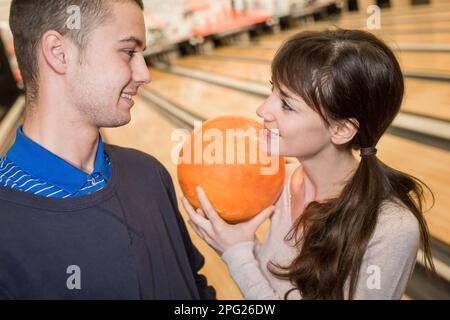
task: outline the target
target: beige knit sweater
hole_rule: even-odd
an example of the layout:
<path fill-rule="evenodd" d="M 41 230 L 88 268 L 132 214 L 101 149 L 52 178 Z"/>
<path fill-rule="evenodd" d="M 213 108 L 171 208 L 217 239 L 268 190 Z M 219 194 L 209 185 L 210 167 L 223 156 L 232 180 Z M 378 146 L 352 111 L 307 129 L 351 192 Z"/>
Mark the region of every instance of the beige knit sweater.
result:
<path fill-rule="evenodd" d="M 391 201 L 383 203 L 376 228 L 365 252 L 355 295 L 355 299 L 400 299 L 414 268 L 420 240 L 419 226 L 417 220 L 407 208 Z M 276 208 L 271 218 L 270 227 L 262 244 L 258 241 L 241 243 L 232 247 L 222 254 L 222 258 L 227 265 L 232 277 L 240 289 L 245 299 L 284 299 L 284 294 L 293 287 L 289 281 L 278 279 L 271 274 L 267 267 L 269 260 L 281 265 L 287 265 L 297 254 L 297 250 L 289 243 L 284 240 L 286 235 L 292 226 L 290 192 L 289 187 L 292 174 L 299 164 L 291 164 L 287 166 L 285 183 L 283 191 L 276 204 Z M 300 291 L 296 290 L 289 295 L 287 299 L 301 299 Z"/>

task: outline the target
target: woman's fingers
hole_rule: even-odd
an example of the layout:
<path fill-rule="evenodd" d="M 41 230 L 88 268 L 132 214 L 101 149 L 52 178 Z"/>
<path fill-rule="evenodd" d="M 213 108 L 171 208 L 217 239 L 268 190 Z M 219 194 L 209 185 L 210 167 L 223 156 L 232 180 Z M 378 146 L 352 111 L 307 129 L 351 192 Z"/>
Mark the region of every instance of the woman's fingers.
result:
<path fill-rule="evenodd" d="M 207 217 L 204 212 L 201 208 L 199 208 L 196 210 L 197 214 L 198 214 L 204 218 L 208 218 Z"/>
<path fill-rule="evenodd" d="M 202 236 L 200 231 L 198 227 L 190 220 L 187 221 L 188 223 L 195 232 L 197 235 L 201 237 Z"/>
<path fill-rule="evenodd" d="M 194 209 L 190 204 L 187 199 L 183 197 L 182 199 L 182 203 L 192 222 L 199 228 L 203 229 L 206 233 L 210 235 L 213 234 L 213 230 L 210 222 L 206 219 L 197 213 Z"/>
<path fill-rule="evenodd" d="M 219 248 L 219 247 L 216 241 L 211 238 L 205 231 L 199 228 L 190 220 L 187 221 L 191 227 L 197 234 L 197 235 L 205 241 L 217 251 Z"/>
<path fill-rule="evenodd" d="M 270 206 L 262 211 L 257 215 L 251 219 L 248 223 L 249 226 L 256 231 L 257 229 L 265 220 L 269 218 L 274 211 L 275 210 L 275 206 Z"/>
<path fill-rule="evenodd" d="M 197 187 L 196 189 L 197 191 L 197 195 L 202 206 L 204 212 L 210 221 L 214 224 L 224 223 L 224 221 L 217 213 L 211 204 L 204 191 L 201 187 Z"/>

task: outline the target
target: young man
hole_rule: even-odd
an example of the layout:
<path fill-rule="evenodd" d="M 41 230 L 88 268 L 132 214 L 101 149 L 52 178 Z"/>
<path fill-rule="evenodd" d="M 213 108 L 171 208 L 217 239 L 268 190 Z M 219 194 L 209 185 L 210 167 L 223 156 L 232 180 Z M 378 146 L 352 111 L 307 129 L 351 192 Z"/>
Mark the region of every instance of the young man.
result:
<path fill-rule="evenodd" d="M 10 19 L 19 64 L 26 86 L 26 114 L 23 126 L 18 129 L 16 141 L 0 163 L 0 298 L 20 299 L 214 299 L 215 291 L 198 272 L 205 260 L 192 243 L 179 211 L 171 177 L 162 165 L 152 157 L 139 151 L 103 144 L 99 131 L 100 127 L 117 127 L 129 123 L 133 97 L 140 86 L 151 81 L 143 56 L 146 41 L 142 0 L 12 0 Z"/>

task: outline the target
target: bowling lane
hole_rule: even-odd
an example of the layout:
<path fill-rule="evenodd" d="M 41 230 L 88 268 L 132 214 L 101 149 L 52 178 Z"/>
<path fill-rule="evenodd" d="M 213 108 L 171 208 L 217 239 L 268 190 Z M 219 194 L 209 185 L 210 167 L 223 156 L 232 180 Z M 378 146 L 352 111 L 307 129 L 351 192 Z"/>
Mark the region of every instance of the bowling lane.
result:
<path fill-rule="evenodd" d="M 406 78 L 405 80 L 406 90 L 405 97 L 401 110 L 415 113 L 421 115 L 429 116 L 450 121 L 450 83 L 427 80 Z M 192 56 L 177 60 L 173 65 L 200 70 L 232 78 L 256 82 L 263 84 L 269 85 L 269 80 L 271 75 L 269 63 L 262 63 L 251 61 L 215 59 L 199 56 Z"/>
<path fill-rule="evenodd" d="M 405 79 L 405 94 L 402 106 L 402 110 L 436 118 L 450 121 L 450 82 L 440 82 L 428 80 L 414 79 L 407 78 L 409 79 Z"/>
<path fill-rule="evenodd" d="M 438 29 L 432 32 L 423 32 L 425 31 L 420 29 L 418 30 L 416 29 L 409 32 L 401 33 L 387 33 L 372 31 L 370 31 L 380 38 L 387 42 L 393 42 L 401 44 L 406 43 L 438 44 L 444 43 L 448 44 L 450 40 L 450 31 L 446 30 Z M 275 42 L 280 43 L 286 40 L 291 35 L 301 31 L 314 30 L 309 28 L 311 27 L 306 27 L 291 34 L 280 34 L 261 37 L 258 37 L 258 41 L 262 43 L 269 43 L 273 44 Z M 318 30 L 335 29 L 331 24 L 326 27 L 322 28 L 318 28 Z M 369 31 L 363 29 L 365 31 Z"/>
<path fill-rule="evenodd" d="M 372 30 L 371 32 L 387 42 L 406 43 L 414 43 L 433 44 L 450 43 L 450 30 L 448 28 L 437 28 L 432 32 L 428 32 L 427 27 L 421 26 L 412 29 L 404 33 L 394 33 L 384 26 L 383 25 L 381 31 Z M 258 37 L 258 41 L 262 43 L 269 42 L 271 43 L 276 42 L 281 43 L 294 34 L 301 31 L 312 30 L 316 30 L 313 25 L 301 28 L 273 35 L 267 35 Z M 317 30 L 334 29 L 333 24 L 330 22 L 322 27 L 317 28 Z M 361 27 L 363 30 L 368 31 L 366 26 L 364 23 Z M 386 29 L 386 33 L 382 31 Z"/>
<path fill-rule="evenodd" d="M 199 70 L 233 78 L 266 84 L 269 84 L 270 74 L 270 63 L 263 63 L 256 61 L 247 61 L 228 59 L 217 59 L 213 57 L 201 56 L 187 56 L 172 63 L 177 66 Z"/>
<path fill-rule="evenodd" d="M 382 17 L 390 19 L 395 18 L 412 18 L 424 16 L 435 17 L 444 14 L 450 13 L 450 3 L 437 5 L 431 4 L 424 6 L 415 6 L 407 5 L 399 7 L 387 8 L 382 9 L 381 12 Z M 367 15 L 365 9 L 369 4 L 365 6 L 360 4 L 360 10 L 351 12 L 342 12 L 340 16 L 340 20 L 351 21 L 359 20 L 363 19 L 367 19 Z"/>
<path fill-rule="evenodd" d="M 403 69 L 410 72 L 412 71 L 417 72 L 433 73 L 450 74 L 450 52 L 434 52 L 432 53 L 428 52 L 406 51 L 395 51 L 396 55 Z"/>
<path fill-rule="evenodd" d="M 402 20 L 389 20 L 383 19 L 383 14 L 381 21 L 381 29 L 384 31 L 388 31 L 413 30 L 422 28 L 427 30 L 436 29 L 448 29 L 450 26 L 450 20 L 449 22 L 450 12 L 446 15 L 441 17 L 433 18 L 423 17 L 420 19 L 414 19 L 410 21 Z M 340 20 L 337 22 L 318 22 L 310 25 L 307 29 L 314 30 L 321 30 L 330 26 L 331 24 L 341 28 L 354 29 L 367 29 L 367 17 L 363 19 L 354 21 Z M 305 28 L 297 28 L 287 31 L 283 31 L 283 34 L 291 34 L 302 30 Z"/>
<path fill-rule="evenodd" d="M 190 79 L 186 77 L 177 76 L 167 73 L 152 69 L 151 73 L 153 77 L 153 82 L 147 86 L 148 89 L 155 92 L 192 113 L 206 119 L 229 114 L 237 114 L 260 121 L 255 112 L 256 108 L 262 103 L 262 99 L 253 95 L 222 87 L 208 84 L 204 82 Z"/>
<path fill-rule="evenodd" d="M 401 44 L 404 43 L 412 43 L 433 44 L 450 43 L 450 30 L 443 32 L 443 31 L 416 33 L 389 34 L 385 34 L 374 32 L 374 34 L 378 36 L 388 43 L 393 42 Z"/>
<path fill-rule="evenodd" d="M 450 152 L 407 140 L 387 134 L 383 138 L 379 146 L 381 160 L 395 168 L 403 170 L 426 182 L 436 195 L 436 204 L 426 216 L 431 232 L 435 237 L 450 245 L 450 190 L 448 186 L 450 182 Z M 152 70 L 154 80 L 148 88 L 169 100 L 188 110 L 205 118 L 209 118 L 225 114 L 237 114 L 260 120 L 255 114 L 256 108 L 265 100 L 255 96 L 210 84 L 204 82 L 159 71 Z"/>
<path fill-rule="evenodd" d="M 132 122 L 126 126 L 118 128 L 102 130 L 102 135 L 106 142 L 126 147 L 137 149 L 152 155 L 158 159 L 169 171 L 173 179 L 178 198 L 182 195 L 181 190 L 177 181 L 176 165 L 171 160 L 171 150 L 177 144 L 171 140 L 171 134 L 177 127 L 161 114 L 150 104 L 139 98 L 134 99 L 136 103 L 132 111 Z M 195 234 L 188 224 L 188 229 L 194 243 L 197 247 L 205 256 L 206 263 L 201 272 L 207 277 L 209 282 L 217 289 L 218 299 L 242 299 L 242 295 L 228 274 L 227 268 L 218 255 Z M 188 220 L 187 214 L 181 209 L 182 214 L 185 221 Z M 177 204 L 182 208 L 181 201 Z"/>
<path fill-rule="evenodd" d="M 411 5 L 409 0 L 391 0 L 391 8 L 383 8 L 382 11 L 387 14 L 397 14 L 420 13 L 427 13 L 438 12 L 446 9 L 450 9 L 450 3 L 446 0 L 431 0 L 430 3 L 422 5 Z M 365 16 L 365 10 L 361 10 L 359 11 L 345 11 L 341 14 L 346 17 Z M 369 5 L 378 2 L 374 0 L 359 0 L 358 2 L 361 8 L 365 8 Z"/>
<path fill-rule="evenodd" d="M 426 12 L 410 14 L 404 14 L 404 11 L 390 12 L 383 10 L 381 12 L 381 28 L 380 32 L 388 32 L 420 29 L 420 32 L 436 29 L 448 29 L 450 25 L 450 12 L 449 7 L 433 12 Z M 303 30 L 307 28 L 311 30 L 321 30 L 329 27 L 333 25 L 343 28 L 352 29 L 367 29 L 367 21 L 368 15 L 363 11 L 362 13 L 349 18 L 348 14 L 344 13 L 336 20 L 327 20 L 319 21 L 303 26 L 282 31 L 278 36 L 283 36 L 285 37 Z M 267 40 L 271 39 L 271 35 L 264 35 L 260 37 L 263 40 Z"/>
<path fill-rule="evenodd" d="M 450 53 L 442 52 L 423 52 L 401 51 L 394 51 L 404 71 L 409 72 L 423 72 L 443 74 L 450 74 Z M 256 46 L 252 47 L 234 46 L 228 47 L 220 47 L 210 53 L 211 56 L 230 57 L 238 59 L 242 57 L 247 58 L 245 59 L 265 60 L 269 63 L 273 58 L 276 53 L 277 49 L 273 48 L 263 48 Z"/>

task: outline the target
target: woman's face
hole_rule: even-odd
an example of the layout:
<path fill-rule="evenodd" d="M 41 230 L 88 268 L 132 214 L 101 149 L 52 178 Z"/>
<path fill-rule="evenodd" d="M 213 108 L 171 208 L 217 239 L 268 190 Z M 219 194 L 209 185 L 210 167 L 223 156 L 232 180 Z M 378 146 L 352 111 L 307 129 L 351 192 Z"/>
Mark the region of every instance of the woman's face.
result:
<path fill-rule="evenodd" d="M 257 110 L 257 114 L 264 120 L 265 133 L 263 143 L 272 154 L 278 154 L 282 156 L 295 157 L 302 160 L 312 157 L 331 144 L 331 139 L 330 130 L 319 114 L 309 107 L 301 97 L 292 93 L 283 86 L 280 89 L 276 88 L 272 90 L 272 94 L 268 98 Z M 279 153 L 276 149 L 270 147 L 271 143 L 278 140 L 279 146 Z"/>

